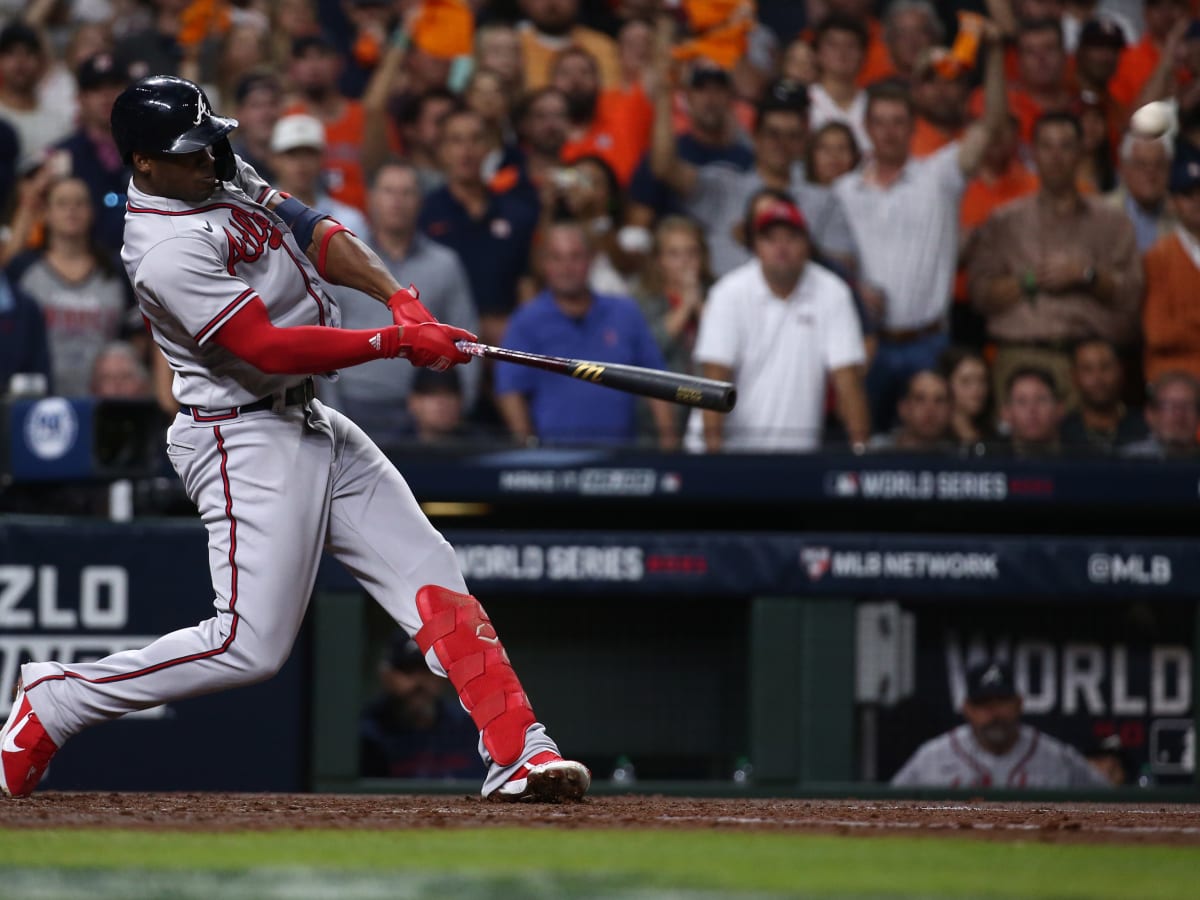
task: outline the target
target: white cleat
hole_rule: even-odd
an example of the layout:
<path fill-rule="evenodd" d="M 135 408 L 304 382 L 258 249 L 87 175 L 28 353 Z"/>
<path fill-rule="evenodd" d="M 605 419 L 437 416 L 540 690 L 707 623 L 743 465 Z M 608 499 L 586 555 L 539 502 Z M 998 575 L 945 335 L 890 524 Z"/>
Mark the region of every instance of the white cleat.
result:
<path fill-rule="evenodd" d="M 565 760 L 549 750 L 534 756 L 517 770 L 508 781 L 490 794 L 488 800 L 504 802 L 530 802 L 553 803 L 575 802 L 581 800 L 591 785 L 591 773 L 583 764 L 572 760 Z"/>

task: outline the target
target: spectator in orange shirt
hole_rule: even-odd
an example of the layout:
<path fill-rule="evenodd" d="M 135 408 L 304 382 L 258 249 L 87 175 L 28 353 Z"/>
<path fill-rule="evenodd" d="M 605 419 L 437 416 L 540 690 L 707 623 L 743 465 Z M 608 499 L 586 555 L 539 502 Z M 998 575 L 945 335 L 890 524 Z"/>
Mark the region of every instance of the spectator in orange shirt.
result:
<path fill-rule="evenodd" d="M 1170 183 L 1170 201 L 1178 221 L 1173 233 L 1159 240 L 1145 255 L 1146 290 L 1142 313 L 1145 377 L 1147 382 L 1153 382 L 1170 371 L 1179 370 L 1200 378 L 1200 286 L 1200 152 L 1181 144 L 1171 168 Z"/>
<path fill-rule="evenodd" d="M 868 37 L 863 66 L 858 75 L 858 84 L 864 87 L 873 83 L 895 75 L 896 71 L 884 39 L 884 28 L 873 13 L 875 5 L 874 0 L 827 0 L 825 12 L 829 15 L 837 14 L 854 19 L 866 26 Z"/>
<path fill-rule="evenodd" d="M 571 46 L 562 51 L 555 59 L 551 74 L 551 84 L 567 97 L 571 122 L 571 133 L 563 151 L 563 162 L 570 162 L 588 155 L 599 156 L 613 168 L 623 187 L 627 187 L 640 158 L 648 148 L 654 112 L 649 101 L 641 91 L 627 93 L 617 89 L 602 89 L 599 68 L 595 59 L 583 48 Z"/>
<path fill-rule="evenodd" d="M 287 108 L 284 114 L 307 113 L 316 117 L 324 124 L 326 143 L 323 160 L 323 180 L 331 196 L 360 210 L 364 209 L 366 194 L 365 176 L 360 159 L 366 121 L 362 103 L 345 98 L 336 88 L 342 62 L 333 43 L 322 35 L 313 35 L 297 39 L 293 44 L 290 72 L 291 83 L 302 99 Z"/>
<path fill-rule="evenodd" d="M 520 0 L 520 8 L 525 17 L 518 27 L 524 64 L 524 88 L 530 90 L 545 86 L 552 80 L 552 70 L 556 65 L 559 54 L 567 47 L 577 47 L 586 51 L 593 59 L 602 85 L 607 88 L 614 88 L 620 85 L 620 69 L 618 49 L 613 39 L 602 33 L 578 24 L 580 9 L 579 0 Z"/>
<path fill-rule="evenodd" d="M 1043 19 L 1024 23 L 1021 27 L 1016 38 L 1016 52 L 1018 83 L 1008 89 L 1008 104 L 1010 112 L 1016 116 L 1019 124 L 1018 134 L 1022 143 L 1028 145 L 1032 143 L 1034 125 L 1042 115 L 1048 112 L 1065 112 L 1071 110 L 1074 97 L 1067 86 L 1067 56 L 1064 49 L 1062 26 L 1058 19 Z M 977 90 L 972 97 L 970 105 L 971 114 L 976 117 L 981 114 L 983 106 L 982 90 Z"/>
<path fill-rule="evenodd" d="M 969 72 L 956 67 L 954 74 L 943 70 L 939 63 L 949 52 L 945 48 L 937 47 L 923 52 L 912 72 L 911 89 L 913 104 L 916 114 L 910 152 L 914 158 L 929 156 L 962 136 L 967 124 L 967 102 L 969 95 Z"/>
<path fill-rule="evenodd" d="M 1157 68 L 1169 36 L 1176 26 L 1189 17 L 1189 6 L 1187 0 L 1144 0 L 1145 31 L 1141 41 L 1123 52 L 1116 72 L 1110 84 L 1110 91 L 1113 97 L 1127 108 L 1133 108 L 1143 88 Z"/>
<path fill-rule="evenodd" d="M 945 38 L 945 29 L 933 5 L 926 0 L 895 0 L 887 6 L 883 24 L 883 32 L 893 76 L 911 80 L 922 58 L 934 47 L 942 43 Z"/>

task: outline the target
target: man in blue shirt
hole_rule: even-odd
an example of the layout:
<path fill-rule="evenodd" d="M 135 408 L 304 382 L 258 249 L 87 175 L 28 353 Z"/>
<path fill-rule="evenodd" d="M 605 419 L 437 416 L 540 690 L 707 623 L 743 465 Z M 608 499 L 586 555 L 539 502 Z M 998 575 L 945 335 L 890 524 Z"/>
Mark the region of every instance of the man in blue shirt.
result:
<path fill-rule="evenodd" d="M 665 369 L 665 364 L 651 331 L 633 299 L 594 294 L 587 285 L 593 255 L 583 228 L 576 222 L 564 222 L 551 225 L 544 234 L 541 259 L 546 289 L 513 315 L 502 344 L 511 349 L 576 358 Z M 632 444 L 638 439 L 637 397 L 557 374 L 501 362 L 495 369 L 497 403 L 509 429 L 518 441 L 560 444 Z M 649 401 L 659 447 L 668 450 L 678 447 L 678 432 L 674 408 L 664 401 Z"/>
<path fill-rule="evenodd" d="M 447 184 L 427 195 L 418 224 L 425 234 L 456 252 L 465 268 L 480 318 L 479 336 L 486 343 L 497 343 L 517 302 L 518 285 L 527 268 L 534 233 L 540 213 L 540 202 L 535 190 L 523 180 L 507 192 L 494 192 L 483 180 L 482 167 L 487 151 L 484 122 L 476 111 L 461 109 L 450 113 L 442 120 L 440 155 Z"/>

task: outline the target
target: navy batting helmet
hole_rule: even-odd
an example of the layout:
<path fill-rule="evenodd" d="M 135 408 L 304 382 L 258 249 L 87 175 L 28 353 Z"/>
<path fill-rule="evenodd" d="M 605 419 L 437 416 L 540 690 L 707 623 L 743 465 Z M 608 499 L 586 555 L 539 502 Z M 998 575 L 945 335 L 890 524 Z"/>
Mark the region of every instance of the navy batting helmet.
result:
<path fill-rule="evenodd" d="M 239 125 L 237 120 L 214 115 L 207 97 L 197 84 L 180 77 L 157 75 L 143 78 L 126 89 L 114 103 L 111 115 L 113 137 L 124 160 L 129 163 L 134 152 L 153 154 L 187 154 L 213 145 L 217 165 L 217 177 L 228 181 L 234 176 L 234 161 L 227 134 Z"/>

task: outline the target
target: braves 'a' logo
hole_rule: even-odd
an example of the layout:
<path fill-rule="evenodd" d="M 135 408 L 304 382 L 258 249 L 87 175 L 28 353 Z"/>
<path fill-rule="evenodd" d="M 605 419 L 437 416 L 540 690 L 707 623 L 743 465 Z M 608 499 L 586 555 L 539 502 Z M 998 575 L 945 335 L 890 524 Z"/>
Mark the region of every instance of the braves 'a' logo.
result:
<path fill-rule="evenodd" d="M 224 229 L 228 241 L 229 253 L 227 269 L 230 275 L 235 274 L 236 265 L 243 261 L 251 263 L 260 258 L 265 249 L 277 249 L 283 244 L 283 236 L 281 230 L 262 214 L 238 208 L 231 210 L 229 226 Z"/>
<path fill-rule="evenodd" d="M 212 113 L 211 109 L 208 104 L 204 94 L 198 90 L 197 93 L 197 112 L 193 124 L 197 126 L 201 124 L 206 117 L 210 117 Z"/>

